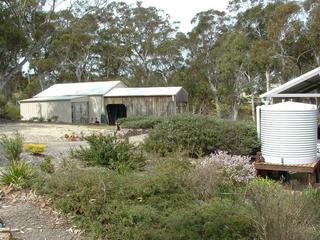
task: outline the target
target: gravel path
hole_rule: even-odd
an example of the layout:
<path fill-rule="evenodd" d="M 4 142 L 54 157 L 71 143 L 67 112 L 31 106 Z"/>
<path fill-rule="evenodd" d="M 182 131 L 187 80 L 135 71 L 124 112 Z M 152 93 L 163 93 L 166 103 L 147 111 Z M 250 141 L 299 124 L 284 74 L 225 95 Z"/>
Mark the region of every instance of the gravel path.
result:
<path fill-rule="evenodd" d="M 80 230 L 74 230 L 71 225 L 69 220 L 47 206 L 46 202 L 41 202 L 41 197 L 40 199 L 31 192 L 25 192 L 16 192 L 8 194 L 0 199 L 0 216 L 6 227 L 15 230 L 12 232 L 14 239 L 39 240 L 78 240 L 87 239 L 83 236 L 81 236 Z"/>

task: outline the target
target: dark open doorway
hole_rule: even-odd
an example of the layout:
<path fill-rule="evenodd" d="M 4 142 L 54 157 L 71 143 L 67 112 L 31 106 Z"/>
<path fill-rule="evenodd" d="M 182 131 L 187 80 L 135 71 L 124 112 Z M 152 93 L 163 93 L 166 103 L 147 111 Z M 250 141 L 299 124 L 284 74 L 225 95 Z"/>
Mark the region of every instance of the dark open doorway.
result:
<path fill-rule="evenodd" d="M 117 119 L 127 117 L 127 113 L 125 105 L 121 104 L 108 104 L 106 108 L 108 116 L 108 122 L 110 125 L 114 125 L 116 123 Z"/>

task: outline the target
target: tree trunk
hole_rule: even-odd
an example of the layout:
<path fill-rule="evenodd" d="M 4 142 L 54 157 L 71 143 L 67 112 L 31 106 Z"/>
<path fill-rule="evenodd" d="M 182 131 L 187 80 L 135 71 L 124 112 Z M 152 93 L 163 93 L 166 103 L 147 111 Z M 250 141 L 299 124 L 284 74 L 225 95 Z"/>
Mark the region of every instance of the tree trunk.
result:
<path fill-rule="evenodd" d="M 251 97 L 251 103 L 252 117 L 253 121 L 256 121 L 255 106 L 255 100 L 254 102 L 255 98 L 254 94 L 252 94 Z"/>
<path fill-rule="evenodd" d="M 270 71 L 267 69 L 265 73 L 266 79 L 266 88 L 267 92 L 270 91 Z"/>
<path fill-rule="evenodd" d="M 315 56 L 315 57 L 317 65 L 318 66 L 320 66 L 320 56 L 318 55 Z"/>
<path fill-rule="evenodd" d="M 238 105 L 237 103 L 233 105 L 232 110 L 232 120 L 235 120 L 233 121 L 237 120 L 239 111 L 239 103 Z"/>
<path fill-rule="evenodd" d="M 218 118 L 221 118 L 221 109 L 219 99 L 217 94 L 215 94 L 214 98 L 215 100 L 216 114 Z"/>

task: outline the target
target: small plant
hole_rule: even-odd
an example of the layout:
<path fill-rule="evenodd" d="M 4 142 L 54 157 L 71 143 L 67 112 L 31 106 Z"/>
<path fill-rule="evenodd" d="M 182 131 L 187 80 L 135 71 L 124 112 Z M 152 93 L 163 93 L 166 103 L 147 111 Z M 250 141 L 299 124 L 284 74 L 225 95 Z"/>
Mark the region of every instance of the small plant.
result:
<path fill-rule="evenodd" d="M 28 120 L 31 122 L 38 122 L 39 120 L 39 118 L 37 117 L 33 117 Z"/>
<path fill-rule="evenodd" d="M 116 169 L 119 171 L 123 171 L 131 169 L 138 169 L 144 165 L 144 158 L 141 151 L 134 145 L 129 143 L 128 138 L 122 138 L 118 139 L 117 137 L 110 136 L 106 136 L 98 135 L 100 136 L 91 135 L 93 136 L 85 137 L 89 145 L 89 148 L 84 148 L 82 147 L 74 152 L 75 157 L 94 165 L 100 165 L 105 166 L 111 169 Z"/>
<path fill-rule="evenodd" d="M 59 117 L 55 115 L 47 119 L 48 122 L 57 122 L 58 118 Z"/>
<path fill-rule="evenodd" d="M 32 153 L 34 155 L 38 155 L 45 151 L 46 147 L 44 144 L 39 144 L 27 143 L 29 144 L 24 144 L 23 146 L 25 151 L 28 152 Z"/>
<path fill-rule="evenodd" d="M 228 178 L 233 182 L 240 183 L 246 182 L 256 177 L 256 171 L 254 165 L 250 161 L 250 157 L 242 156 L 230 155 L 226 152 L 220 151 L 218 153 L 212 154 L 204 159 L 204 160 L 200 162 L 200 167 L 204 168 L 208 168 L 213 165 L 217 169 L 221 169 L 224 175 Z"/>
<path fill-rule="evenodd" d="M 22 152 L 23 141 L 23 137 L 19 133 L 15 133 L 13 137 L 9 137 L 5 135 L 3 135 L 0 139 L 0 144 L 2 145 L 5 156 L 11 161 L 16 161 L 20 160 L 20 156 Z"/>
<path fill-rule="evenodd" d="M 52 157 L 50 156 L 46 156 L 43 161 L 40 165 L 41 172 L 42 171 L 46 173 L 50 173 L 48 174 L 54 173 L 54 166 L 52 162 Z"/>
<path fill-rule="evenodd" d="M 28 185 L 28 181 L 30 180 L 33 175 L 33 171 L 27 163 L 23 162 L 12 161 L 10 165 L 1 173 L 0 182 L 1 185 L 11 185 L 15 187 L 24 187 Z"/>

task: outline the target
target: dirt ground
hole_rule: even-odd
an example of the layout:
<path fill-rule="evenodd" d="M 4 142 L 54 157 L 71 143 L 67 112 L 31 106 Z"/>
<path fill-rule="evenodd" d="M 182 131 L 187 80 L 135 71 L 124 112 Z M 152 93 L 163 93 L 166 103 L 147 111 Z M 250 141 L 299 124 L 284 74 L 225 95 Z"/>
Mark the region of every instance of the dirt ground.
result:
<path fill-rule="evenodd" d="M 62 217 L 57 213 L 35 200 L 35 197 L 30 193 L 19 192 L 18 194 L 12 193 L 1 196 L 2 192 L 0 190 L 0 224 L 3 220 L 6 226 L 18 230 L 13 234 L 17 239 L 36 240 L 56 240 L 87 239 L 78 234 L 78 230 L 73 229 L 70 221 Z M 115 127 L 111 126 L 92 126 L 33 123 L 10 123 L 0 124 L 0 135 L 4 134 L 9 135 L 19 132 L 24 137 L 24 143 L 41 143 L 46 145 L 46 150 L 43 156 L 35 157 L 27 153 L 22 153 L 22 159 L 33 164 L 39 164 L 46 154 L 53 156 L 53 162 L 56 166 L 65 158 L 69 158 L 70 150 L 82 146 L 87 146 L 87 143 L 78 139 L 71 141 L 64 136 L 87 136 L 93 134 L 114 134 Z M 129 139 L 131 143 L 139 143 L 143 141 L 147 134 L 137 134 L 135 130 Z M 2 149 L 0 149 L 0 172 L 8 163 L 2 153 Z M 129 130 L 124 129 L 118 134 L 126 134 Z"/>
<path fill-rule="evenodd" d="M 54 211 L 48 206 L 46 201 L 32 192 L 23 191 L 19 191 L 6 194 L 2 193 L 0 200 L 0 216 L 6 228 L 12 229 L 13 238 L 19 240 L 25 239 L 29 240 L 57 240 L 55 239 L 64 240 L 79 240 L 86 239 L 81 231 L 72 227 L 70 219 L 67 218 Z"/>
<path fill-rule="evenodd" d="M 102 135 L 114 134 L 115 126 L 109 126 L 103 125 L 99 126 L 91 125 L 78 125 L 56 124 L 34 123 L 13 123 L 1 124 L 0 122 L 0 135 L 4 134 L 9 135 L 19 132 L 23 137 L 25 143 L 41 143 L 46 145 L 45 155 L 50 155 L 55 159 L 54 164 L 59 164 L 63 158 L 68 157 L 70 153 L 70 150 L 76 148 L 80 146 L 87 146 L 86 142 L 77 140 L 73 141 L 65 138 L 66 135 L 71 136 L 78 136 L 76 137 L 86 136 L 94 134 L 104 134 Z M 133 136 L 129 138 L 131 143 L 139 143 L 143 141 L 146 135 L 145 133 L 141 135 Z M 22 158 L 28 161 L 32 161 L 29 154 L 23 153 Z M 6 161 L 3 156 L 0 155 L 0 166 L 6 165 Z M 125 134 L 130 130 L 122 129 L 119 134 Z"/>

